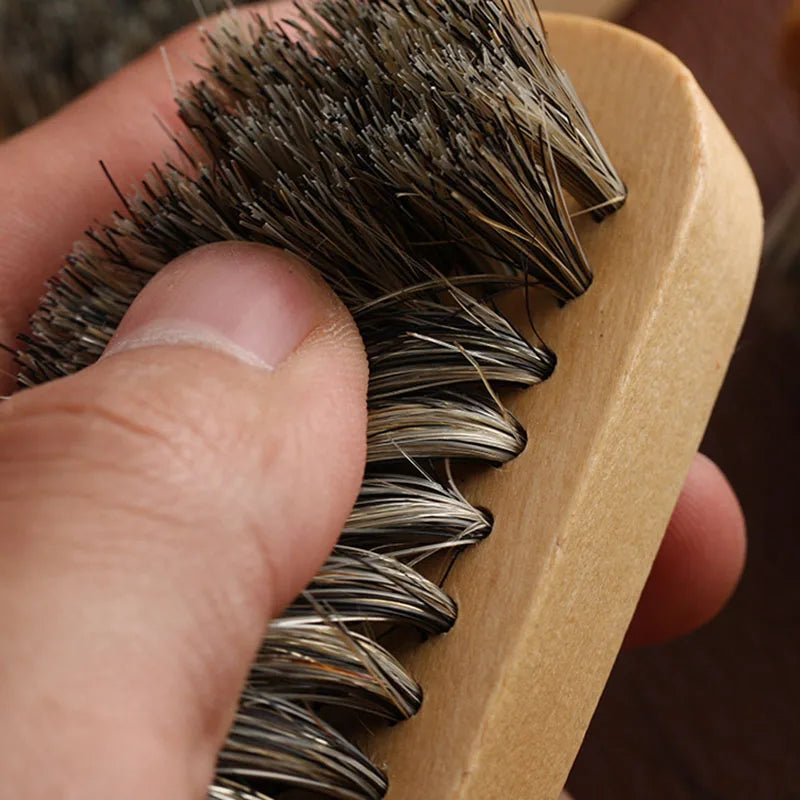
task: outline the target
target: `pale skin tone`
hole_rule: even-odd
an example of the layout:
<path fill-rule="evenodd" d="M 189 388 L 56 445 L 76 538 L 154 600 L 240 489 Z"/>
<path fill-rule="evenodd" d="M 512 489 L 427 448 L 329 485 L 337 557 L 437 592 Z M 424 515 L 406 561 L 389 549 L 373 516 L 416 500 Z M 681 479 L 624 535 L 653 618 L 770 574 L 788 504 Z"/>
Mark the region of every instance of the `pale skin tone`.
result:
<path fill-rule="evenodd" d="M 264 626 L 309 579 L 330 549 L 356 495 L 364 463 L 366 365 L 358 334 L 348 314 L 303 265 L 270 248 L 225 244 L 188 255 L 149 286 L 127 317 L 114 354 L 78 376 L 22 393 L 0 407 L 0 635 L 5 655 L 0 663 L 0 768 L 8 796 L 197 798 L 203 795 L 245 673 Z M 54 117 L 0 146 L 0 341 L 10 346 L 36 303 L 42 286 L 90 220 L 105 218 L 119 204 L 96 164 L 103 157 L 122 188 L 135 183 L 164 149 L 165 138 L 152 116 L 174 123 L 171 92 L 161 55 L 152 53 Z M 629 644 L 659 641 L 691 630 L 714 616 L 733 591 L 745 560 L 744 522 L 735 496 L 718 468 L 700 455 L 693 464 L 629 634 Z M 265 303 L 294 309 L 294 340 L 275 330 L 245 330 L 228 324 Z M 195 31 L 178 34 L 166 46 L 178 82 L 194 76 L 190 61 L 201 52 Z M 213 324 L 226 338 L 210 344 L 181 328 L 167 337 L 141 336 L 182 315 Z M 256 333 L 267 343 L 255 359 L 226 349 L 229 339 L 246 346 Z M 273 5 L 275 17 L 285 16 L 287 5 Z"/>

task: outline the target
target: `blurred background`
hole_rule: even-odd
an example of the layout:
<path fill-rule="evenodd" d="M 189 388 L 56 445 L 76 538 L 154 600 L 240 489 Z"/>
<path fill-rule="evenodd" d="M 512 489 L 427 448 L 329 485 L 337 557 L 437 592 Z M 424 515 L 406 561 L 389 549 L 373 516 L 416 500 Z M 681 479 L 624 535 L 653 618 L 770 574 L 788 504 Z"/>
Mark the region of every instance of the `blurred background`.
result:
<path fill-rule="evenodd" d="M 793 4 L 797 38 L 791 39 L 790 0 L 551 0 L 541 6 L 609 17 L 662 43 L 690 67 L 749 158 L 759 184 L 769 225 L 769 253 L 758 283 L 754 302 L 702 449 L 723 467 L 741 500 L 749 525 L 749 559 L 742 584 L 726 611 L 707 628 L 672 644 L 621 654 L 567 785 L 578 800 L 688 800 L 692 798 L 739 800 L 800 800 L 800 538 L 798 534 L 798 446 L 800 434 L 800 201 L 792 208 L 791 190 L 800 176 L 800 3 Z M 0 0 L 0 135 L 8 135 L 47 114 L 172 31 L 198 17 L 198 6 L 188 0 Z M 207 13 L 220 3 L 202 0 Z"/>

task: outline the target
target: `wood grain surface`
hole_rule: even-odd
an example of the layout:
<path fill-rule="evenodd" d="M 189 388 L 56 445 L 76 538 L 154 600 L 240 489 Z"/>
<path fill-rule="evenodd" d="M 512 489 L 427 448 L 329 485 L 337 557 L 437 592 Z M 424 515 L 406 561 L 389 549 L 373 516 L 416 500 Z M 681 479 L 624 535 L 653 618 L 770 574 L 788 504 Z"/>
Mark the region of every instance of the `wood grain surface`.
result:
<path fill-rule="evenodd" d="M 497 512 L 495 533 L 485 544 L 458 562 L 448 585 L 460 605 L 461 619 L 452 634 L 414 649 L 410 667 L 425 688 L 426 699 L 419 717 L 384 733 L 371 743 L 371 755 L 389 767 L 392 800 L 480 800 L 557 797 L 608 675 L 691 458 L 699 442 L 745 314 L 761 241 L 760 205 L 749 168 L 690 74 L 668 53 L 640 37 L 610 25 L 577 18 L 548 17 L 555 54 L 568 71 L 632 194 L 624 210 L 599 226 L 584 218 L 580 231 L 597 279 L 587 295 L 562 310 L 551 309 L 541 321 L 541 333 L 560 355 L 559 368 L 550 383 L 512 398 L 509 406 L 527 427 L 531 438 L 524 454 L 508 467 L 479 475 L 466 487 L 471 498 Z"/>

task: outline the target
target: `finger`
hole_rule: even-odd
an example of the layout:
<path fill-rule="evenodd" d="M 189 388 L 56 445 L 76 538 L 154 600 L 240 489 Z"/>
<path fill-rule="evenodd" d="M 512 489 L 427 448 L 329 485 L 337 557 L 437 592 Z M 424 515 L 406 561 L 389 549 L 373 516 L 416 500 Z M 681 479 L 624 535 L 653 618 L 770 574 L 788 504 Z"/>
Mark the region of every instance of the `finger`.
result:
<path fill-rule="evenodd" d="M 0 688 L 0 763 L 5 793 L 26 796 L 33 775 L 41 797 L 202 797 L 247 669 L 267 622 L 308 582 L 332 546 L 355 499 L 364 468 L 367 362 L 354 323 L 341 304 L 304 264 L 279 251 L 255 245 L 220 244 L 189 253 L 162 271 L 135 301 L 103 360 L 79 374 L 17 395 L 0 407 Z"/>
<path fill-rule="evenodd" d="M 626 638 L 626 645 L 640 645 L 661 642 L 689 632 L 711 620 L 728 601 L 738 582 L 744 566 L 746 547 L 745 522 L 735 494 L 717 465 L 699 453 L 691 467 Z"/>
<path fill-rule="evenodd" d="M 4 185 L 0 198 L 0 302 L 0 342 L 12 346 L 42 292 L 42 283 L 55 273 L 74 242 L 92 221 L 106 219 L 120 203 L 98 162 L 104 161 L 122 192 L 129 193 L 171 143 L 156 118 L 173 128 L 179 127 L 171 80 L 165 58 L 179 86 L 199 75 L 194 63 L 203 61 L 204 52 L 199 25 L 191 26 L 166 41 L 162 49 L 153 50 L 60 112 L 0 145 L 0 176 Z M 279 19 L 297 14 L 292 3 L 282 0 L 273 4 L 260 4 L 252 8 Z M 203 27 L 213 30 L 218 21 L 210 20 Z M 238 12 L 246 19 L 247 9 Z"/>

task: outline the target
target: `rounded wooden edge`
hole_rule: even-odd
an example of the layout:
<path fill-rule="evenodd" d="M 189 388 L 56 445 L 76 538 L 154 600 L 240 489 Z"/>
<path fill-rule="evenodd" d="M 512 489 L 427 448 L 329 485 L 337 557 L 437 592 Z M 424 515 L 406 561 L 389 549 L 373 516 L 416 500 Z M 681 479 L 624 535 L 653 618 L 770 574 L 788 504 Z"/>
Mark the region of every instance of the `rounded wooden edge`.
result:
<path fill-rule="evenodd" d="M 525 785 L 526 795 L 544 800 L 559 795 L 605 682 L 596 682 L 597 673 L 610 671 L 688 467 L 705 428 L 746 314 L 758 267 L 764 217 L 754 176 L 742 153 L 689 70 L 669 51 L 640 35 L 611 24 L 555 14 L 548 21 L 558 38 L 596 36 L 637 48 L 677 84 L 686 104 L 674 121 L 688 124 L 695 161 L 684 190 L 685 208 L 676 233 L 676 240 L 644 328 L 634 333 L 638 339 L 634 361 L 625 365 L 620 394 L 607 410 L 583 483 L 583 495 L 571 510 L 571 524 L 606 524 L 570 552 L 570 535 L 560 537 L 519 643 L 487 712 L 489 723 L 478 738 L 470 769 L 456 796 L 461 800 L 504 798 Z M 682 358 L 698 360 L 694 368 L 672 361 L 677 374 L 664 383 L 685 396 L 671 402 L 655 392 L 648 378 L 648 353 L 659 361 L 682 350 L 664 344 L 684 336 L 690 352 Z M 615 463 L 620 445 L 636 424 L 638 437 L 649 431 L 654 446 L 649 463 L 637 463 L 637 470 Z M 595 497 L 614 496 L 631 508 L 603 515 Z M 513 752 L 519 755 L 531 743 L 543 750 L 515 763 L 501 762 Z M 520 725 L 533 732 L 535 720 L 539 724 L 522 748 L 512 746 Z M 682 428 L 671 436 L 657 428 L 669 418 L 664 406 L 675 416 L 668 423 Z M 627 535 L 636 551 L 634 556 L 616 541 Z M 595 573 L 592 579 L 574 567 L 580 562 Z"/>
<path fill-rule="evenodd" d="M 392 772 L 418 773 L 410 783 L 400 780 L 389 793 L 397 800 L 414 800 L 423 788 L 444 800 L 485 800 L 510 797 L 557 797 L 617 651 L 693 450 L 697 446 L 743 318 L 757 262 L 761 210 L 749 167 L 686 67 L 667 50 L 639 35 L 610 24 L 559 14 L 545 17 L 558 59 L 571 75 L 570 60 L 562 46 L 584 47 L 592 38 L 607 58 L 634 51 L 660 75 L 658 87 L 670 86 L 681 108 L 668 107 L 664 119 L 678 126 L 686 162 L 672 219 L 672 245 L 645 292 L 648 305 L 642 312 L 624 363 L 616 367 L 621 396 L 612 398 L 574 469 L 580 476 L 564 526 L 606 524 L 595 542 L 554 532 L 553 552 L 548 553 L 525 620 L 501 669 L 501 679 L 481 702 L 481 723 L 468 733 L 471 743 L 467 753 L 439 749 L 442 728 L 451 740 L 461 734 L 427 702 L 420 719 L 393 730 L 394 745 L 385 741 L 373 751 L 380 761 L 410 742 L 412 748 L 391 758 Z M 643 365 L 648 351 L 661 358 L 678 357 L 674 389 L 684 380 L 695 400 L 682 409 L 678 399 L 670 409 L 686 428 L 643 467 L 644 477 L 625 463 L 616 444 L 641 421 L 644 429 L 657 432 L 658 422 L 649 412 L 660 398 Z M 470 656 L 453 653 L 453 644 L 471 624 L 466 616 L 449 637 L 427 649 L 427 671 L 433 670 L 442 693 L 459 684 L 448 658 L 473 658 L 494 644 L 471 639 Z M 681 348 L 673 345 L 684 334 L 708 341 L 694 372 L 681 363 Z M 578 91 L 590 105 L 612 103 L 602 92 L 603 76 L 597 75 L 592 92 Z M 614 508 L 613 497 L 629 496 L 634 510 Z M 617 539 L 631 534 L 630 550 L 622 560 Z M 600 512 L 591 506 L 594 489 L 605 494 Z M 597 230 L 596 239 L 615 236 L 613 224 Z M 580 610 L 596 606 L 606 612 L 601 620 Z M 435 761 L 435 775 L 420 767 L 423 760 Z M 641 70 L 632 64 L 630 82 L 642 79 Z M 477 552 L 468 567 L 480 570 L 481 554 Z M 574 584 L 588 564 L 589 580 Z M 730 273 L 722 281 L 719 261 Z M 528 549 L 531 543 L 520 539 L 517 546 Z M 500 607 L 485 614 L 505 614 Z M 427 689 L 425 671 L 419 674 Z"/>

